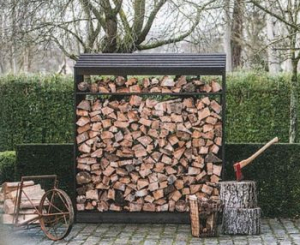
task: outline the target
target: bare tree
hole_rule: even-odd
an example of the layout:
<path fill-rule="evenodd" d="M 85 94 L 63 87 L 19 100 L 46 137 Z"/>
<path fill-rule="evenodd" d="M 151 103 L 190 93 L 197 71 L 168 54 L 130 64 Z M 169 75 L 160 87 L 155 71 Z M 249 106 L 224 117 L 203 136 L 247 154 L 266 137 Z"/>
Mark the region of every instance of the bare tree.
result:
<path fill-rule="evenodd" d="M 232 72 L 232 50 L 231 45 L 232 33 L 231 29 L 232 17 L 230 12 L 230 8 L 231 0 L 224 0 L 224 17 L 225 21 L 224 32 L 224 50 L 226 54 L 226 67 L 227 71 Z"/>
<path fill-rule="evenodd" d="M 260 68 L 266 69 L 267 67 L 266 57 L 267 55 L 265 51 L 261 51 L 261 47 L 265 46 L 266 42 L 265 27 L 266 29 L 265 18 L 265 14 L 261 12 L 261 10 L 251 4 L 245 4 L 244 21 L 244 32 L 242 44 L 243 52 L 242 56 L 243 68 L 254 69 L 262 69 Z"/>
<path fill-rule="evenodd" d="M 294 143 L 297 141 L 298 123 L 298 95 L 297 93 L 298 89 L 297 70 L 300 58 L 299 45 L 299 41 L 300 23 L 299 19 L 300 9 L 300 0 L 272 0 L 268 3 L 273 7 L 271 8 L 266 4 L 256 0 L 250 0 L 254 5 L 269 15 L 273 17 L 279 21 L 284 25 L 287 32 L 287 36 L 284 39 L 288 40 L 288 46 L 283 48 L 278 48 L 287 51 L 292 62 L 292 75 L 291 79 L 290 102 L 290 117 L 289 140 L 290 143 Z"/>
<path fill-rule="evenodd" d="M 232 28 L 231 32 L 232 36 L 231 41 L 232 64 L 233 68 L 236 68 L 241 66 L 242 43 L 243 29 L 243 23 L 244 15 L 243 17 L 244 7 L 244 0 L 234 0 L 233 14 L 232 17 Z"/>
<path fill-rule="evenodd" d="M 232 71 L 236 68 L 241 66 L 241 61 L 243 45 L 243 30 L 244 8 L 244 4 L 245 6 L 244 0 L 223 0 L 224 23 L 224 39 L 223 37 L 224 45 L 224 49 L 227 56 L 226 64 L 227 68 L 227 71 Z"/>
<path fill-rule="evenodd" d="M 279 56 L 278 52 L 275 48 L 276 43 L 275 45 L 268 45 L 268 61 L 269 71 L 271 74 L 275 74 L 279 72 L 280 70 Z M 272 43 L 276 41 L 278 30 L 278 26 L 276 18 L 270 15 L 267 15 L 266 21 L 267 25 L 267 33 L 268 43 Z M 269 9 L 273 12 L 274 12 L 274 8 L 272 11 L 273 6 L 272 4 L 270 5 L 269 3 Z M 277 25 L 277 29 L 276 27 Z"/>
<path fill-rule="evenodd" d="M 34 22 L 31 22 L 31 28 L 22 33 L 36 37 L 35 42 L 54 42 L 62 51 L 66 56 L 72 59 L 77 59 L 79 53 L 104 52 L 112 53 L 117 52 L 128 53 L 140 50 L 152 49 L 167 44 L 175 43 L 184 40 L 191 35 L 200 22 L 201 12 L 217 0 L 205 0 L 207 1 L 195 0 L 191 1 L 185 0 L 157 0 L 153 1 L 139 0 L 64 0 L 60 1 L 52 0 L 43 0 L 39 1 L 29 0 L 21 0 L 16 3 L 17 6 L 28 6 L 34 10 L 30 16 L 24 18 L 32 18 L 34 15 Z"/>

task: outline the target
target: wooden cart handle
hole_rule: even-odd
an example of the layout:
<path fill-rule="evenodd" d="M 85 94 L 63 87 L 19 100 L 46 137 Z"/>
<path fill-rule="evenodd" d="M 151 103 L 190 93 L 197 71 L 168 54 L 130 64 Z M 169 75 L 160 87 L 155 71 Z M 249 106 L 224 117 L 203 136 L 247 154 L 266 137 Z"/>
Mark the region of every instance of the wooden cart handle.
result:
<path fill-rule="evenodd" d="M 260 149 L 258 151 L 248 158 L 240 162 L 239 161 L 240 167 L 241 168 L 242 168 L 249 164 L 250 163 L 262 153 L 273 144 L 278 142 L 278 137 L 276 137 L 270 141 L 266 144 Z"/>

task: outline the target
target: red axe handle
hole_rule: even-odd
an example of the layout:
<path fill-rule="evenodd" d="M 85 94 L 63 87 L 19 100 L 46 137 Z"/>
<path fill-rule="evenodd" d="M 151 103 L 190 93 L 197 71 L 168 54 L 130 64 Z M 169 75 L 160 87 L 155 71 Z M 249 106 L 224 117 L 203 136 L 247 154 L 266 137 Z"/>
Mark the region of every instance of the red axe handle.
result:
<path fill-rule="evenodd" d="M 273 144 L 277 142 L 278 142 L 278 137 L 276 137 L 270 141 L 264 145 L 264 146 L 251 156 L 248 158 L 239 162 L 234 164 L 234 167 L 236 174 L 237 179 L 239 180 L 242 174 L 241 173 L 241 169 L 250 163 L 262 153 Z"/>

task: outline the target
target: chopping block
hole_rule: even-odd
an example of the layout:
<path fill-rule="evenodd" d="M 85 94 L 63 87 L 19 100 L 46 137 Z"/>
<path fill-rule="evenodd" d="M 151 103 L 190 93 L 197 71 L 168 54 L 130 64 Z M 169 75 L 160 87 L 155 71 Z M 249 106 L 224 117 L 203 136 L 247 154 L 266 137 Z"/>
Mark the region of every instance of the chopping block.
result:
<path fill-rule="evenodd" d="M 220 183 L 220 198 L 224 205 L 222 221 L 222 233 L 225 234 L 235 235 L 239 234 L 248 235 L 256 235 L 260 234 L 261 224 L 261 209 L 257 205 L 256 181 L 224 181 Z"/>

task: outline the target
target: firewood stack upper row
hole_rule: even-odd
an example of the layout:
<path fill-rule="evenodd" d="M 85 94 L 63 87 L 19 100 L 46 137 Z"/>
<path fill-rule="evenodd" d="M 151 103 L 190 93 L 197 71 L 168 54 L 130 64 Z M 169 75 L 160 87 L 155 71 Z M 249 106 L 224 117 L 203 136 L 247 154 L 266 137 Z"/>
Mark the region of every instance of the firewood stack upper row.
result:
<path fill-rule="evenodd" d="M 190 92 L 195 92 L 214 93 L 218 92 L 222 90 L 222 88 L 218 82 L 214 80 L 208 82 L 195 78 L 191 78 L 189 79 L 185 76 L 178 76 L 174 78 L 169 76 L 165 76 L 161 78 L 155 77 L 146 77 L 140 80 L 136 77 L 132 77 L 127 80 L 123 76 L 118 76 L 113 79 L 108 77 L 101 79 L 96 80 L 95 82 L 91 83 L 84 81 L 78 84 L 78 91 L 89 91 L 93 93 L 144 93 L 148 92 L 153 93 L 167 93 Z"/>
<path fill-rule="evenodd" d="M 168 98 L 164 100 L 162 96 L 151 97 L 132 95 L 117 99 L 113 97 L 107 99 L 92 97 L 81 100 L 77 105 L 77 161 L 77 210 L 120 211 L 126 210 L 131 212 L 148 211 L 153 212 L 172 211 L 184 212 L 188 211 L 187 196 L 192 194 L 205 199 L 219 200 L 219 192 L 217 186 L 221 176 L 222 166 L 221 154 L 222 138 L 222 108 L 218 100 L 207 96 L 198 97 Z"/>

